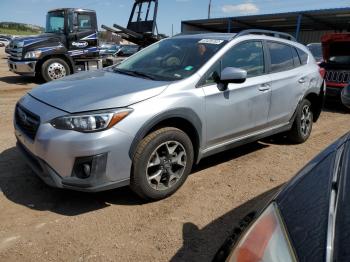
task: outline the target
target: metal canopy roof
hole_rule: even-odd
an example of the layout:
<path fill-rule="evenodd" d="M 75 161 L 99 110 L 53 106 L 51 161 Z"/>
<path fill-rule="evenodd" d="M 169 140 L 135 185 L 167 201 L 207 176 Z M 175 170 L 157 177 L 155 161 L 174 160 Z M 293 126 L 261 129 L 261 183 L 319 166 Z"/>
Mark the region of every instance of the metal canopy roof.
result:
<path fill-rule="evenodd" d="M 296 32 L 296 37 L 300 31 L 315 31 L 330 30 L 338 32 L 345 31 L 350 29 L 350 7 L 347 8 L 343 8 L 327 9 L 284 13 L 243 16 L 220 18 L 182 21 L 182 32 L 197 30 L 200 31 L 227 32 L 237 32 L 246 29 L 256 28 L 263 29 L 287 32 Z"/>

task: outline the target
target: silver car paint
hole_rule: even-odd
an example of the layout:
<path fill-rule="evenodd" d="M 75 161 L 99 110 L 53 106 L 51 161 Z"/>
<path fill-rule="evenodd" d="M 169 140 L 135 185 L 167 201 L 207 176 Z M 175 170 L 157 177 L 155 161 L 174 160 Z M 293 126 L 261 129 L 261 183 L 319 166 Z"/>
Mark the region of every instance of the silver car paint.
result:
<path fill-rule="evenodd" d="M 46 84 L 34 89 L 19 102 L 23 106 L 41 117 L 41 123 L 35 141 L 30 140 L 16 127 L 16 137 L 35 155 L 43 160 L 62 177 L 67 177 L 71 174 L 75 157 L 88 156 L 108 152 L 107 174 L 112 184 L 129 179 L 131 171 L 132 162 L 129 155 L 129 151 L 133 141 L 138 132 L 147 122 L 168 111 L 186 108 L 191 110 L 200 120 L 202 127 L 200 131 L 201 142 L 198 155 L 207 155 L 222 147 L 260 133 L 275 129 L 288 124 L 291 117 L 295 111 L 298 103 L 308 89 L 319 94 L 322 81 L 316 64 L 311 60 L 309 65 L 294 69 L 275 79 L 273 74 L 250 78 L 241 84 L 229 84 L 227 91 L 222 92 L 214 85 L 196 87 L 197 83 L 210 67 L 232 47 L 242 41 L 259 39 L 276 41 L 276 39 L 268 36 L 248 35 L 233 40 L 216 53 L 205 65 L 189 78 L 179 81 L 170 83 L 153 81 L 101 71 L 80 74 Z M 126 106 L 135 109 L 128 117 L 109 130 L 89 134 L 55 129 L 48 122 L 54 118 L 68 113 L 64 112 L 77 112 Z M 281 85 L 283 78 L 297 79 L 305 76 L 309 79 L 306 84 L 294 86 Z M 279 41 L 294 45 L 305 51 L 313 59 L 309 51 L 303 46 L 287 40 L 279 39 Z M 56 109 L 37 100 L 38 99 L 56 107 Z M 267 83 L 269 88 L 260 88 Z M 286 97 L 279 99 L 279 95 Z"/>
<path fill-rule="evenodd" d="M 103 70 L 97 70 L 92 72 L 81 72 L 56 81 L 41 85 L 29 92 L 32 96 L 42 101 L 55 107 L 71 113 L 111 108 L 122 107 L 150 98 L 159 94 L 166 88 L 169 83 L 162 81 L 153 81 L 115 73 Z"/>

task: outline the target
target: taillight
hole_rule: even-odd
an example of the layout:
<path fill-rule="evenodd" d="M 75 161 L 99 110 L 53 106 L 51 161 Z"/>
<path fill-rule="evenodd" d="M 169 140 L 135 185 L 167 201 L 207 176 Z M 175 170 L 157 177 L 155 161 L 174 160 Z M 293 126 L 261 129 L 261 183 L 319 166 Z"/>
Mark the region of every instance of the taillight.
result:
<path fill-rule="evenodd" d="M 240 240 L 228 260 L 234 262 L 240 262 L 279 261 L 289 262 L 290 261 L 297 261 L 294 253 L 277 209 L 276 204 L 271 204 L 253 224 Z"/>
<path fill-rule="evenodd" d="M 320 67 L 319 70 L 319 72 L 322 78 L 324 78 L 326 73 L 326 70 L 324 68 Z"/>

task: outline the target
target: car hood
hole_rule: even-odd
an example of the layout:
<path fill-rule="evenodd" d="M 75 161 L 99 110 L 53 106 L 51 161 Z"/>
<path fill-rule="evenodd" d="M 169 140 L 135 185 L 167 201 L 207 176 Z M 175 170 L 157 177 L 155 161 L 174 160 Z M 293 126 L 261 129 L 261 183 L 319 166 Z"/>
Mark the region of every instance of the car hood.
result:
<path fill-rule="evenodd" d="M 89 111 L 112 108 L 124 107 L 158 95 L 167 88 L 170 82 L 160 81 L 156 81 L 125 75 L 106 70 L 98 70 L 89 72 L 83 72 L 44 84 L 37 87 L 29 92 L 31 96 L 45 103 L 70 113 Z"/>
<path fill-rule="evenodd" d="M 46 34 L 34 35 L 36 36 L 21 37 L 15 38 L 12 40 L 15 45 L 19 42 L 23 42 L 23 45 L 24 47 L 35 44 L 38 44 L 42 42 L 53 41 L 59 41 L 60 39 L 57 34 L 49 33 L 44 33 Z"/>

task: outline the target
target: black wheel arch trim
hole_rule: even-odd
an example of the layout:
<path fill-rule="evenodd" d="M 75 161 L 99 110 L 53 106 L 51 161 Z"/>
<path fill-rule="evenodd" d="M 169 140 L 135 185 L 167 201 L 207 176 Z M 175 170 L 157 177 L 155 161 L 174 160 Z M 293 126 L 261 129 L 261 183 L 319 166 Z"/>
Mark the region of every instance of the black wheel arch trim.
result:
<path fill-rule="evenodd" d="M 320 93 L 318 94 L 311 90 L 308 90 L 304 95 L 299 101 L 295 111 L 290 121 L 292 124 L 300 107 L 302 101 L 307 98 L 307 96 L 311 95 L 312 94 L 317 96 L 318 98 L 316 102 L 316 104 L 314 101 L 310 101 L 314 110 L 313 111 L 313 121 L 316 122 L 319 118 L 323 108 L 325 100 L 325 85 L 324 80 L 321 87 Z"/>
<path fill-rule="evenodd" d="M 176 118 L 181 118 L 192 124 L 192 125 L 196 131 L 198 140 L 198 148 L 194 148 L 195 156 L 194 163 L 196 163 L 202 143 L 202 122 L 199 117 L 192 109 L 184 108 L 178 108 L 170 110 L 158 114 L 154 116 L 143 124 L 142 126 L 136 134 L 132 142 L 131 146 L 129 150 L 129 155 L 130 159 L 133 159 L 134 154 L 139 143 L 152 129 L 160 123 L 169 119 Z"/>

